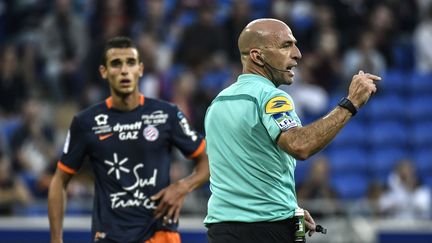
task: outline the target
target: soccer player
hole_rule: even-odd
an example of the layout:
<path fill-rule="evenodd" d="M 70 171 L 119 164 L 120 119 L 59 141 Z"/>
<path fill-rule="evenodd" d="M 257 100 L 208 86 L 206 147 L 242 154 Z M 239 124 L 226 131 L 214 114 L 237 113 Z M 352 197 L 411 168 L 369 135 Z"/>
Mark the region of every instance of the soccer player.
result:
<path fill-rule="evenodd" d="M 339 105 L 324 117 L 304 127 L 295 112 L 295 106 L 290 96 L 276 87 L 282 84 L 291 84 L 294 80 L 294 72 L 301 55 L 291 30 L 284 22 L 274 19 L 258 19 L 248 24 L 239 36 L 238 43 L 243 70 L 235 83 L 221 92 L 213 101 L 207 112 L 205 119 L 206 140 L 210 166 L 210 187 L 212 194 L 208 203 L 208 213 L 204 222 L 208 228 L 209 243 L 223 243 L 264 242 L 281 243 L 294 242 L 295 221 L 293 217 L 297 207 L 294 174 L 297 159 L 304 160 L 317 152 L 330 142 L 341 129 L 376 90 L 375 81 L 380 80 L 378 76 L 361 72 L 353 76 L 347 97 L 342 99 Z M 310 214 L 305 210 L 306 227 L 313 233 L 316 226 Z"/>
<path fill-rule="evenodd" d="M 89 158 L 95 177 L 95 194 L 92 221 L 92 236 L 94 242 L 179 243 L 180 239 L 177 229 L 180 210 L 187 194 L 208 180 L 208 159 L 205 150 L 205 142 L 202 136 L 192 129 L 182 112 L 173 104 L 144 97 L 138 90 L 138 81 L 143 72 L 144 68 L 135 45 L 127 37 L 117 37 L 110 40 L 106 44 L 102 63 L 99 69 L 101 76 L 109 82 L 111 97 L 77 114 L 72 121 L 63 150 L 63 154 L 58 162 L 56 171 L 50 186 L 48 201 L 51 238 L 52 243 L 62 242 L 62 225 L 65 207 L 67 183 L 80 167 L 85 156 Z M 179 148 L 184 154 L 196 162 L 195 170 L 190 176 L 171 184 L 169 176 L 172 146 Z"/>

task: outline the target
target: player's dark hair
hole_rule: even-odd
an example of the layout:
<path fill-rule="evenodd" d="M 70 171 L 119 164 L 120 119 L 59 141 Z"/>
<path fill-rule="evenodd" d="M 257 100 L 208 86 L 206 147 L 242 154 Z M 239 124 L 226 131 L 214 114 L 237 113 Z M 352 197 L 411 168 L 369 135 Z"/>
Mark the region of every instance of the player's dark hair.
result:
<path fill-rule="evenodd" d="M 105 45 L 102 57 L 101 64 L 104 66 L 106 66 L 107 58 L 107 53 L 110 49 L 117 48 L 134 48 L 138 50 L 137 46 L 136 46 L 130 38 L 123 36 L 118 36 L 108 40 Z"/>

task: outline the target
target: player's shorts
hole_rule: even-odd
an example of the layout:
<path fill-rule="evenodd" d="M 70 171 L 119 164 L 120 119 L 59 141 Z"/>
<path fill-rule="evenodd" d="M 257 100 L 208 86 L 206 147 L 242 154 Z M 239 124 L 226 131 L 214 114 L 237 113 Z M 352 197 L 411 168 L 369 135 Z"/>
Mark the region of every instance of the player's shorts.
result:
<path fill-rule="evenodd" d="M 156 233 L 149 239 L 145 241 L 138 241 L 141 243 L 181 243 L 181 241 L 180 236 L 178 232 L 168 231 L 164 231 L 160 230 L 162 231 L 156 231 Z M 114 241 L 109 239 L 102 238 L 94 241 L 94 242 L 101 243 L 119 243 L 118 241 Z M 139 242 L 133 241 L 137 243 Z"/>
<path fill-rule="evenodd" d="M 152 236 L 153 237 L 144 242 L 146 243 L 181 243 L 180 236 L 178 232 L 164 231 L 158 231 Z"/>
<path fill-rule="evenodd" d="M 228 222 L 216 223 L 207 225 L 208 229 L 207 234 L 209 243 L 242 243 L 261 242 L 284 243 L 289 243 L 294 242 L 295 226 L 295 221 L 293 217 L 285 220 L 272 222 L 258 222 L 254 223 L 234 222 Z"/>

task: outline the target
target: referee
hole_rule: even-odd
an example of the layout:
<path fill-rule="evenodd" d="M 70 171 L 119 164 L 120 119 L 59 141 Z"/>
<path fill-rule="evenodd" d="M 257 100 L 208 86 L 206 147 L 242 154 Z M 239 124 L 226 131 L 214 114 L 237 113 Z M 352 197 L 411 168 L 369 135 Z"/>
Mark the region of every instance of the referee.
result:
<path fill-rule="evenodd" d="M 281 84 L 290 85 L 294 80 L 294 71 L 301 56 L 294 37 L 290 29 L 284 22 L 274 19 L 257 19 L 248 24 L 240 35 L 238 42 L 243 70 L 236 82 L 224 90 L 216 97 L 207 111 L 205 122 L 207 149 L 210 167 L 211 196 L 208 203 L 208 212 L 204 222 L 208 229 L 209 243 L 265 242 L 280 243 L 294 242 L 295 229 L 294 214 L 297 204 L 294 175 L 296 159 L 305 160 L 328 144 L 357 111 L 377 90 L 375 82 L 382 78 L 361 71 L 352 78 L 347 97 L 343 98 L 339 105 L 322 118 L 304 127 L 296 113 L 293 101 L 288 94 L 277 88 Z M 317 229 L 314 221 L 307 211 L 305 211 L 306 228 L 312 233 Z"/>

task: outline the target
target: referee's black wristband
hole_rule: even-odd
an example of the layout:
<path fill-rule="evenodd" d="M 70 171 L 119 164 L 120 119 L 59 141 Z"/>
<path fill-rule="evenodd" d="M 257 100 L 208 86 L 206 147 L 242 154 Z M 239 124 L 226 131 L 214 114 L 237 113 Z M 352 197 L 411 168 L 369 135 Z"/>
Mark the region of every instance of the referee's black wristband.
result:
<path fill-rule="evenodd" d="M 348 98 L 344 97 L 339 101 L 338 106 L 339 106 L 348 110 L 352 115 L 353 116 L 355 116 L 357 112 L 357 109 Z"/>

